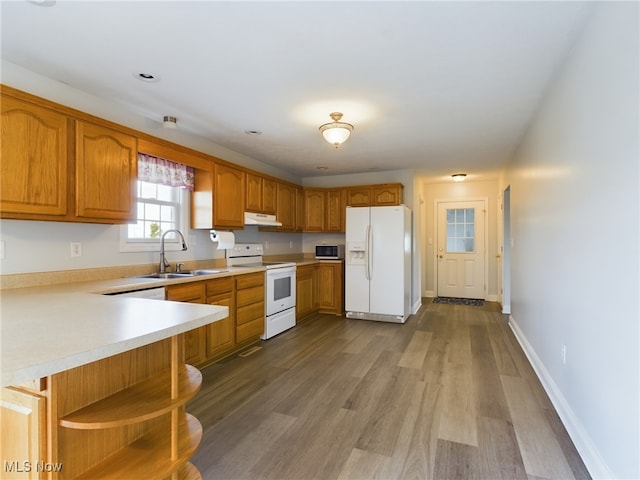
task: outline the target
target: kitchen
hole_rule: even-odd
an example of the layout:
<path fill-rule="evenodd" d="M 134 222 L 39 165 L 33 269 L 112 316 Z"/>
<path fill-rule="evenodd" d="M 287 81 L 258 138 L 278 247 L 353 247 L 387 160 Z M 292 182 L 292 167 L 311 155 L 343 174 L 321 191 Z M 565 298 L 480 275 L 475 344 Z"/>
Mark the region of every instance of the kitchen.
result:
<path fill-rule="evenodd" d="M 402 211 L 403 226 L 398 247 L 406 251 L 406 289 L 400 284 L 399 297 L 407 300 L 399 312 L 404 322 L 410 313 L 411 222 L 409 209 L 402 205 L 403 186 L 399 184 L 360 185 L 338 189 L 302 188 L 201 155 L 30 95 L 3 85 L 3 151 L 4 165 L 3 215 L 21 224 L 50 219 L 78 223 L 111 223 L 129 239 L 139 224 L 147 225 L 152 239 L 159 226 L 158 221 L 132 216 L 146 210 L 151 199 L 139 195 L 154 185 L 145 173 L 145 162 L 167 163 L 149 154 L 163 151 L 163 156 L 183 161 L 195 170 L 190 206 L 191 214 L 181 215 L 195 228 L 207 229 L 209 250 L 224 250 L 225 258 L 181 262 L 172 258 L 189 249 L 184 234 L 161 214 L 159 240 L 151 244 L 157 259 L 153 264 L 68 270 L 62 273 L 48 272 L 3 275 L 3 338 L 13 340 L 3 345 L 3 383 L 5 395 L 3 417 L 28 426 L 31 416 L 18 413 L 28 401 L 45 403 L 50 413 L 35 422 L 36 431 L 26 430 L 39 443 L 46 440 L 47 458 L 65 465 L 64 476 L 91 478 L 109 471 L 109 454 L 116 454 L 121 469 L 111 475 L 139 475 L 130 470 L 132 461 L 144 465 L 134 454 L 140 442 L 152 442 L 158 477 L 176 474 L 197 479 L 197 469 L 187 461 L 203 432 L 197 420 L 180 408 L 196 394 L 202 379 L 198 369 L 294 327 L 304 311 L 302 300 L 296 312 L 296 269 L 311 265 L 310 283 L 305 283 L 309 311 L 341 315 L 344 310 L 344 250 L 327 251 L 308 257 L 290 252 L 283 261 L 263 261 L 263 244 L 235 242 L 234 234 L 220 228 L 296 229 L 296 219 L 304 219 L 301 230 L 321 231 L 328 227 L 338 232 L 351 228 L 346 212 L 388 209 Z M 10 178 L 21 179 L 20 167 L 52 169 L 67 167 L 67 155 L 56 156 L 57 149 L 46 150 L 48 145 L 64 145 L 65 133 L 52 142 L 45 140 L 51 131 L 38 129 L 52 114 L 74 122 L 68 127 L 75 130 L 76 169 L 80 178 L 100 178 L 88 187 L 60 175 L 59 189 L 77 190 L 70 209 L 65 208 L 66 195 L 62 195 L 62 212 L 50 212 L 44 201 L 29 201 L 38 193 L 37 178 L 14 194 Z M 69 379 L 104 371 L 108 364 L 153 356 L 159 360 L 133 363 L 142 373 L 119 387 L 117 368 L 106 398 L 92 397 L 70 407 L 67 390 L 84 390 L 86 381 L 77 384 Z M 84 429 L 119 440 L 105 447 L 87 446 L 89 460 L 84 464 L 74 459 Z M 270 197 L 259 190 L 257 212 L 250 212 L 254 200 L 245 184 L 254 178 L 277 187 L 277 196 Z M 139 390 L 154 391 L 162 384 L 171 386 L 171 401 L 138 404 Z M 120 175 L 128 169 L 100 173 L 100 166 L 116 159 L 134 163 L 136 176 Z M 49 347 L 48 321 L 64 327 L 64 339 Z M 120 176 L 124 185 L 135 184 L 135 195 L 127 195 L 128 185 L 114 198 L 104 193 L 117 187 Z M 132 424 L 140 427 L 145 434 L 137 440 L 124 429 L 108 430 Z M 71 258 L 81 258 L 85 249 L 78 239 L 70 243 Z M 295 187 L 304 204 L 300 204 L 283 195 Z M 170 431 L 171 445 L 170 462 L 162 442 Z M 369 260 L 365 243 L 358 241 L 358 255 Z M 143 153 L 132 153 L 126 142 L 131 138 Z M 168 186 L 150 188 L 160 200 Z M 364 222 L 353 239 L 362 240 L 367 227 Z M 211 304 L 216 311 L 207 312 L 192 303 Z M 262 207 L 273 204 L 281 221 Z M 171 423 L 157 423 L 171 408 Z M 22 473 L 9 458 L 8 473 Z M 157 302 L 155 298 L 181 302 L 179 306 Z M 332 213 L 328 214 L 332 197 L 338 200 Z M 29 302 L 40 305 L 43 311 L 29 309 Z M 35 147 L 23 132 L 33 132 Z M 138 223 L 117 225 L 137 217 Z M 296 214 L 288 220 L 282 209 Z M 36 465 L 42 453 L 28 461 Z M 335 224 L 325 223 L 325 218 L 336 218 Z M 129 242 L 131 248 L 149 245 Z M 364 260 L 370 275 L 373 265 Z M 95 204 L 101 198 L 106 198 L 98 209 Z M 207 188 L 215 184 L 215 196 Z M 124 407 L 137 413 L 124 414 Z M 174 441 L 183 446 L 174 451 Z M 22 354 L 30 346 L 34 353 Z M 189 243 L 198 244 L 189 234 Z M 21 456 L 19 448 L 12 458 Z"/>
<path fill-rule="evenodd" d="M 447 184 L 445 178 L 457 172 L 434 166 L 431 178 L 421 177 L 413 168 L 403 169 L 398 162 L 398 169 L 385 171 L 362 168 L 362 172 L 329 173 L 339 171 L 337 164 L 320 175 L 306 174 L 300 175 L 291 170 L 270 165 L 234 151 L 230 146 L 222 147 L 200 136 L 181 131 L 180 126 L 189 122 L 178 114 L 178 129 L 166 130 L 161 127 L 161 117 L 152 121 L 143 114 L 127 111 L 107 99 L 92 95 L 19 65 L 17 56 L 6 61 L 4 50 L 6 28 L 3 23 L 3 58 L 2 82 L 51 100 L 145 133 L 152 136 L 158 136 L 174 144 L 183 145 L 273 177 L 311 188 L 331 188 L 392 183 L 401 183 L 404 187 L 404 202 L 413 210 L 416 223 L 414 243 L 421 248 L 415 248 L 412 298 L 417 299 L 435 291 L 434 276 L 434 251 L 433 200 L 444 197 L 487 197 L 490 217 L 489 235 L 493 236 L 487 256 L 493 259 L 498 252 L 496 238 L 497 199 L 509 182 L 519 188 L 513 190 L 513 226 L 515 234 L 512 239 L 515 246 L 513 268 L 514 282 L 513 322 L 524 326 L 526 336 L 532 344 L 528 347 L 534 352 L 543 368 L 541 376 L 548 375 L 553 381 L 551 385 L 559 385 L 556 395 L 561 399 L 560 403 L 570 414 L 562 419 L 569 419 L 569 426 L 574 422 L 574 441 L 583 439 L 581 453 L 586 451 L 595 472 L 608 472 L 599 476 L 626 477 L 637 475 L 623 472 L 637 472 L 630 464 L 623 450 L 611 451 L 607 445 L 616 443 L 605 439 L 618 438 L 613 432 L 630 441 L 623 443 L 633 449 L 635 434 L 629 430 L 635 422 L 623 421 L 617 417 L 626 411 L 633 416 L 634 409 L 628 407 L 634 398 L 633 394 L 637 389 L 637 381 L 617 378 L 628 374 L 615 372 L 628 372 L 628 359 L 624 360 L 622 353 L 612 353 L 605 360 L 607 370 L 598 381 L 591 378 L 588 372 L 598 370 L 593 364 L 595 360 L 589 355 L 582 355 L 586 351 L 596 351 L 595 339 L 588 337 L 587 329 L 579 335 L 574 334 L 570 326 L 571 322 L 563 320 L 559 312 L 566 312 L 567 308 L 578 309 L 593 330 L 598 330 L 596 318 L 610 317 L 610 312 L 597 315 L 592 311 L 584 311 L 579 300 L 570 292 L 564 292 L 572 297 L 569 303 L 555 297 L 561 288 L 550 290 L 540 286 L 550 277 L 541 272 L 543 265 L 532 264 L 528 259 L 534 257 L 533 252 L 537 252 L 542 257 L 546 253 L 557 255 L 565 262 L 574 262 L 558 253 L 549 243 L 553 237 L 547 230 L 545 236 L 530 229 L 526 220 L 533 222 L 555 217 L 555 208 L 537 210 L 546 199 L 563 198 L 560 194 L 555 197 L 533 187 L 541 183 L 548 186 L 553 182 L 553 172 L 558 175 L 562 174 L 561 169 L 553 169 L 541 163 L 531 168 L 507 170 L 506 177 L 493 177 L 489 179 L 473 179 L 460 185 Z M 157 264 L 157 252 L 123 252 L 120 248 L 120 227 L 106 225 L 44 222 L 2 219 L 2 258 L 3 287 L 10 278 L 13 286 L 23 285 L 25 281 L 43 281 L 40 272 L 53 272 L 63 281 L 76 278 L 74 272 L 97 269 L 110 273 L 144 264 L 145 272 Z M 344 242 L 344 235 L 339 233 L 281 233 L 260 231 L 259 227 L 250 226 L 234 231 L 238 243 L 262 243 L 268 255 L 281 256 L 292 255 L 312 255 L 315 244 Z M 188 266 L 202 260 L 213 260 L 212 266 L 224 262 L 224 253 L 216 249 L 210 240 L 208 230 L 202 231 L 185 229 L 189 249 L 184 252 L 169 251 L 167 255 L 171 263 L 182 262 Z M 592 197 L 584 192 L 575 177 L 565 176 L 569 183 L 565 185 L 573 194 L 557 204 L 566 205 L 568 200 L 571 206 L 561 207 L 570 219 L 580 209 L 571 199 L 588 199 Z M 612 329 L 599 335 L 599 340 L 605 339 L 617 345 L 626 345 L 636 338 L 634 327 L 623 322 L 620 329 Z M 611 192 L 600 185 L 610 178 L 610 174 L 595 168 L 598 163 L 594 161 L 588 164 L 594 171 L 585 175 L 593 181 L 589 185 L 591 191 L 599 192 L 601 198 L 611 198 Z M 610 401 L 604 398 L 596 399 L 584 392 L 618 391 L 620 385 L 630 385 L 632 396 L 621 395 L 624 406 L 613 408 Z M 591 258 L 590 252 L 597 251 L 605 239 L 597 232 L 591 232 L 584 244 L 576 248 Z M 350 148 L 355 148 L 358 132 L 364 137 L 367 132 L 366 125 L 355 123 L 353 137 L 342 147 L 334 152 L 336 159 Z M 636 318 L 631 312 L 635 312 L 625 299 L 633 297 L 633 289 L 630 296 L 623 296 L 622 304 L 618 303 L 614 308 L 621 310 L 615 318 Z M 623 179 L 611 179 L 611 183 L 615 182 L 616 191 L 625 192 L 633 198 L 637 197 L 637 188 L 631 188 L 626 184 L 633 175 Z M 496 277 L 497 267 L 492 259 L 490 268 L 488 294 L 497 297 L 499 293 Z M 625 155 L 619 156 L 608 157 L 609 164 L 619 166 L 619 171 L 635 168 Z M 608 15 L 616 15 L 614 6 L 610 11 L 603 8 L 601 14 L 593 16 L 595 24 L 606 30 Z M 608 146 L 613 142 L 590 130 L 580 122 L 573 122 L 584 126 L 583 136 Z M 585 57 L 574 56 L 574 62 L 582 61 L 588 64 L 589 59 L 596 57 L 596 49 L 590 50 L 588 43 L 579 43 L 580 47 L 588 52 Z M 567 366 L 556 365 L 560 343 L 567 344 Z M 42 7 L 24 3 L 35 11 L 30 12 L 35 16 L 44 16 L 47 9 L 51 12 L 60 6 Z M 583 285 L 581 292 L 593 298 L 599 297 L 601 292 L 595 286 Z M 596 405 L 605 405 L 609 420 L 605 424 L 600 419 L 600 415 L 594 415 Z M 549 276 L 564 278 L 563 272 L 557 270 L 559 262 L 551 262 L 543 266 L 556 274 Z M 580 102 L 591 105 L 594 94 L 600 90 L 594 87 L 589 93 L 580 97 Z M 600 271 L 610 272 L 609 278 L 617 278 L 616 269 L 613 265 L 600 265 Z M 552 301 L 550 305 L 535 307 L 539 295 L 547 295 Z M 322 141 L 316 127 L 323 121 L 319 119 L 314 126 L 307 126 L 313 138 Z M 80 244 L 81 256 L 71 256 L 70 243 Z M 574 167 L 581 171 L 579 166 L 562 163 L 563 155 L 550 155 L 571 171 Z M 632 343 L 626 348 L 616 348 L 615 352 L 628 352 L 637 351 L 637 346 Z M 631 241 L 638 236 L 631 231 L 624 241 Z M 564 377 L 569 369 L 573 375 L 573 383 Z M 635 86 L 625 90 L 632 98 L 636 90 Z M 542 214 L 528 217 L 529 208 Z M 599 228 L 609 221 L 604 214 Z M 549 312 L 553 313 L 550 323 L 542 320 L 549 317 Z M 528 160 L 518 157 L 518 162 L 527 164 Z M 634 18 L 633 13 L 617 19 Z M 617 57 L 611 54 L 609 60 L 613 63 Z M 615 142 L 619 145 L 629 145 L 631 142 Z M 580 226 L 589 225 L 589 221 L 581 221 Z M 300 159 L 307 157 L 301 152 L 297 152 Z M 555 89 L 559 89 L 562 84 L 554 82 Z M 562 245 L 567 248 L 576 249 L 575 245 Z M 7 11 L 3 4 L 3 22 Z M 437 126 L 433 123 L 427 130 L 431 131 Z M 632 243 L 626 251 L 635 251 Z M 637 278 L 626 271 L 627 278 Z M 623 8 L 633 9 L 635 5 L 631 4 Z M 589 35 L 597 36 L 594 31 L 588 30 Z M 600 211 L 600 205 L 589 210 Z M 631 26 L 627 31 L 635 31 L 636 26 Z M 623 289 L 633 287 L 633 281 Z M 605 126 L 601 126 L 602 131 L 609 132 Z M 540 322 L 533 321 L 531 317 L 539 318 Z M 622 266 L 625 262 L 612 262 Z M 567 280 L 580 280 L 570 276 Z M 160 111 L 161 115 L 173 112 Z M 621 55 L 623 51 L 612 49 Z M 575 88 L 576 95 L 582 90 Z M 330 110 L 325 110 L 323 116 L 327 115 Z M 544 332 L 540 333 L 537 328 L 543 328 Z M 611 84 L 616 84 L 616 80 L 610 80 Z M 456 129 L 448 125 L 451 132 Z M 607 36 L 602 34 L 598 41 Z M 634 51 L 627 54 L 631 56 L 635 55 Z M 259 135 L 251 140 L 259 140 Z M 606 290 L 608 286 L 599 285 Z M 610 386 L 600 388 L 603 384 Z M 568 69 L 573 68 L 570 62 Z M 527 270 L 521 267 L 526 264 Z M 589 83 L 586 88 L 593 87 Z M 634 364 L 632 356 L 630 364 Z M 615 67 L 612 71 L 619 72 Z M 526 252 L 521 251 L 526 246 Z M 599 151 L 594 147 L 593 152 Z M 243 110 L 250 111 L 250 107 Z M 531 141 L 535 145 L 535 138 Z M 314 163 L 311 168 L 316 168 Z"/>

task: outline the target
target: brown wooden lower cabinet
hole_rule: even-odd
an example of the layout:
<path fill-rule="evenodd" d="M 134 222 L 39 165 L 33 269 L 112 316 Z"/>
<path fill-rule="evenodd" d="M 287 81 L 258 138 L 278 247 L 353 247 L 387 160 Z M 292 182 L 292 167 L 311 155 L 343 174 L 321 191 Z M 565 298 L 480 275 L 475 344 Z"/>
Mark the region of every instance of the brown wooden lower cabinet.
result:
<path fill-rule="evenodd" d="M 258 339 L 260 335 L 264 333 L 265 309 L 265 276 L 264 272 L 258 272 L 244 275 L 236 276 L 236 301 L 237 305 L 236 318 L 236 339 L 237 343 L 242 343 L 254 339 Z"/>
<path fill-rule="evenodd" d="M 296 271 L 296 319 L 299 320 L 309 315 L 317 310 L 317 278 L 318 264 L 307 265 L 299 266 Z"/>
<path fill-rule="evenodd" d="M 343 315 L 344 295 L 344 273 L 343 262 L 320 262 L 318 270 L 318 312 L 339 315 Z"/>
<path fill-rule="evenodd" d="M 204 327 L 206 338 L 206 360 L 214 359 L 232 348 L 235 344 L 236 307 L 235 306 L 235 282 L 233 277 L 225 277 L 216 279 L 205 281 L 206 304 L 227 306 L 229 309 L 229 317 Z"/>
<path fill-rule="evenodd" d="M 200 327 L 183 334 L 185 362 L 197 366 L 202 365 L 206 360 L 206 327 Z M 167 300 L 192 303 L 205 303 L 206 297 L 205 282 L 194 282 L 183 284 L 166 286 L 166 296 Z"/>
<path fill-rule="evenodd" d="M 313 264 L 298 266 L 296 274 L 296 318 L 301 319 L 315 312 L 342 315 L 344 310 L 344 261 L 320 261 Z"/>
<path fill-rule="evenodd" d="M 254 341 L 258 341 L 264 330 L 264 272 L 252 273 L 166 286 L 166 294 L 167 300 L 228 306 L 230 315 L 224 319 L 182 334 L 184 340 L 185 362 L 201 367 L 220 359 Z"/>

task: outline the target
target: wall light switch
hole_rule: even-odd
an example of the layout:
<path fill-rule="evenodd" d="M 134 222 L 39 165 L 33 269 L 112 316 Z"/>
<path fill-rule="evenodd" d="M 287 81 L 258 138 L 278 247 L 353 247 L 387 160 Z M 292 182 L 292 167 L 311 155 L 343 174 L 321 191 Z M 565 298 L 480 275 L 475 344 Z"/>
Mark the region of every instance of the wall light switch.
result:
<path fill-rule="evenodd" d="M 82 246 L 81 242 L 71 242 L 70 245 L 70 256 L 73 257 L 81 257 L 82 255 Z"/>

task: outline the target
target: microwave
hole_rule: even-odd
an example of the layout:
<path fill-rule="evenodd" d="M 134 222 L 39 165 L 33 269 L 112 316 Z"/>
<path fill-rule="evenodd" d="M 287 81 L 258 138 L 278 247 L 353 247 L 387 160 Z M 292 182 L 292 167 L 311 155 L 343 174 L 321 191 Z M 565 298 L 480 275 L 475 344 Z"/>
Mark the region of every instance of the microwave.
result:
<path fill-rule="evenodd" d="M 344 245 L 315 245 L 315 259 L 340 259 L 344 258 Z"/>

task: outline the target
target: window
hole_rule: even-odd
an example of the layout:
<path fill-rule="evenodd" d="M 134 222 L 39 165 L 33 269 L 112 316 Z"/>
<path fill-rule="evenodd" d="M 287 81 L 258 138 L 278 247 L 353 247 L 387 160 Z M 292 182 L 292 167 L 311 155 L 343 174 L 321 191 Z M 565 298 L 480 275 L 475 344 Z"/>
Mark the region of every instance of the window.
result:
<path fill-rule="evenodd" d="M 464 209 L 447 209 L 447 218 L 446 249 L 448 253 L 454 253 L 475 252 L 475 210 L 472 208 Z"/>
<path fill-rule="evenodd" d="M 188 229 L 188 190 L 183 188 L 151 183 L 138 180 L 137 185 L 137 206 L 136 223 L 121 226 L 121 251 L 156 251 L 163 233 L 171 229 L 177 229 L 185 233 Z M 172 250 L 172 243 L 178 248 L 176 235 L 172 233 L 165 236 L 166 250 Z"/>
<path fill-rule="evenodd" d="M 186 233 L 188 226 L 188 191 L 193 189 L 194 172 L 193 168 L 167 160 L 142 153 L 138 153 L 138 179 L 136 187 L 136 223 L 122 226 L 120 230 L 120 251 L 157 251 L 163 233 L 174 228 Z M 177 235 L 170 233 L 165 238 L 165 246 L 166 250 L 178 249 Z"/>

